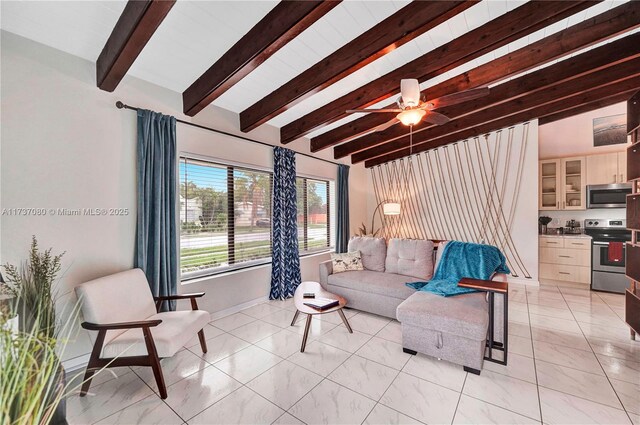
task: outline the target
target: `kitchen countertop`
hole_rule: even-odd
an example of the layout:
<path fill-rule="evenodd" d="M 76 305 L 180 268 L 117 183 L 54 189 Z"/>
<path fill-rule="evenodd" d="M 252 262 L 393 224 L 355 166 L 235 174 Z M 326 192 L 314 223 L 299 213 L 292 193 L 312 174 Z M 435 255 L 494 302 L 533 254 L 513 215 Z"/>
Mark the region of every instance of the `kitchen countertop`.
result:
<path fill-rule="evenodd" d="M 592 239 L 592 237 L 588 235 L 584 234 L 554 234 L 548 234 L 544 235 L 540 234 L 539 237 L 552 238 L 579 238 Z"/>

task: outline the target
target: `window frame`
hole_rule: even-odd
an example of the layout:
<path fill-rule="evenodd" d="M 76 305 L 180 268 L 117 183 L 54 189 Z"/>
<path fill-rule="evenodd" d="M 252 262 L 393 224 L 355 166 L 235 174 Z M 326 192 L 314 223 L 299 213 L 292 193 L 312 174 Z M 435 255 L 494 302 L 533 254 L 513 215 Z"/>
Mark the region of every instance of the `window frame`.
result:
<path fill-rule="evenodd" d="M 235 244 L 235 226 L 234 214 L 228 213 L 235 210 L 235 199 L 234 170 L 241 170 L 251 172 L 259 172 L 268 173 L 270 180 L 270 195 L 271 201 L 269 234 L 269 245 L 271 253 L 273 249 L 272 231 L 273 219 L 273 169 L 266 167 L 243 163 L 186 152 L 180 152 L 178 156 L 178 165 L 183 161 L 199 161 L 211 164 L 212 166 L 225 167 L 227 171 L 227 255 Z M 236 272 L 272 264 L 272 256 L 236 263 L 226 265 L 195 271 L 183 273 L 181 263 L 182 224 L 180 218 L 180 196 L 176 200 L 178 212 L 177 217 L 179 233 L 178 238 L 178 258 L 179 280 L 182 285 L 194 280 Z M 331 223 L 333 199 L 331 199 L 332 185 L 335 186 L 335 179 L 304 174 L 296 174 L 296 179 L 303 179 L 305 183 L 304 202 L 304 225 L 303 229 L 305 247 L 308 247 L 308 231 L 307 224 L 308 220 L 307 201 L 307 180 L 325 183 L 327 202 L 327 245 L 310 250 L 298 248 L 300 258 L 328 252 L 332 252 L 336 249 L 332 244 L 334 238 L 331 237 Z M 183 182 L 181 173 L 178 171 L 177 192 L 180 193 L 180 187 Z"/>

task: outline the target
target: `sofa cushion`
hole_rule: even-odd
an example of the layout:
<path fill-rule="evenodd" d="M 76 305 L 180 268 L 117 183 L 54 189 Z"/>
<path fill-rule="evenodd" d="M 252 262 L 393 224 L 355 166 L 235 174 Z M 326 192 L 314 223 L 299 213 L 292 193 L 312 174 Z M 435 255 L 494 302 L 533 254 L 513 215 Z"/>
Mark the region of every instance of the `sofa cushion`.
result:
<path fill-rule="evenodd" d="M 348 252 L 360 251 L 364 268 L 368 270 L 383 272 L 385 271 L 385 260 L 387 253 L 386 243 L 384 238 L 378 238 L 354 236 L 350 240 L 348 246 Z"/>
<path fill-rule="evenodd" d="M 337 274 L 333 274 L 328 277 L 328 284 L 364 292 L 377 294 L 404 300 L 415 292 L 415 290 L 406 286 L 406 282 L 410 282 L 413 277 L 381 272 L 376 272 L 368 270 L 362 271 L 350 271 Z"/>
<path fill-rule="evenodd" d="M 486 300 L 486 293 L 476 293 L 459 295 L 454 297 L 443 297 L 427 292 L 416 292 L 397 307 L 397 318 L 401 323 L 419 327 L 457 335 L 476 340 L 482 340 L 486 338 L 488 323 L 488 304 Z"/>
<path fill-rule="evenodd" d="M 427 280 L 433 276 L 433 242 L 429 240 L 390 239 L 385 264 L 385 272 L 392 273 L 415 277 L 420 279 Z"/>

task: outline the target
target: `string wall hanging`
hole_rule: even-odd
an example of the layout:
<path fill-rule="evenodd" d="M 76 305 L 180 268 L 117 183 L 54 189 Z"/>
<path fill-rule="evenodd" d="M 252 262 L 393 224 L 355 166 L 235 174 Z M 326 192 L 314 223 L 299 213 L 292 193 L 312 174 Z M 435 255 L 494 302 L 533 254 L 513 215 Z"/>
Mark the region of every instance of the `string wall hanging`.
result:
<path fill-rule="evenodd" d="M 394 237 L 420 239 L 453 240 L 490 244 L 499 247 L 504 254 L 514 277 L 532 278 L 518 251 L 512 235 L 522 184 L 529 133 L 529 122 L 519 125 L 416 154 L 412 154 L 405 158 L 373 167 L 370 172 L 377 204 L 388 199 L 401 203 L 402 214 L 392 217 L 379 216 L 384 224 L 380 235 L 388 239 Z M 412 153 L 412 132 L 410 128 L 410 152 Z M 525 196 L 535 196 L 531 192 Z"/>

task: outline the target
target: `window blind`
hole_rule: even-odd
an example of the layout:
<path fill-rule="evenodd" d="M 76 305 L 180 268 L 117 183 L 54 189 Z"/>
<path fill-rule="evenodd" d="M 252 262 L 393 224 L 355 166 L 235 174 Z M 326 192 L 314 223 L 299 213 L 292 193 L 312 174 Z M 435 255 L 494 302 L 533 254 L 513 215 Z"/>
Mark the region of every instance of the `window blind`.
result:
<path fill-rule="evenodd" d="M 222 164 L 185 157 L 180 157 L 180 218 L 181 226 L 180 249 L 180 266 L 183 279 L 269 262 L 271 255 L 271 194 L 272 176 L 270 172 Z"/>
<path fill-rule="evenodd" d="M 272 214 L 272 197 L 273 175 L 268 171 L 181 155 L 179 165 L 180 191 L 180 267 L 182 280 L 271 262 L 272 252 L 271 234 Z M 297 196 L 299 248 L 301 255 L 326 250 L 335 245 L 335 186 L 334 181 L 303 177 L 296 177 Z"/>
<path fill-rule="evenodd" d="M 297 182 L 298 232 L 299 248 L 300 252 L 311 252 L 326 249 L 333 246 L 332 241 L 332 224 L 335 220 L 335 212 L 333 218 L 331 205 L 332 199 L 332 192 L 331 185 L 335 186 L 332 181 L 301 177 L 297 177 Z"/>

